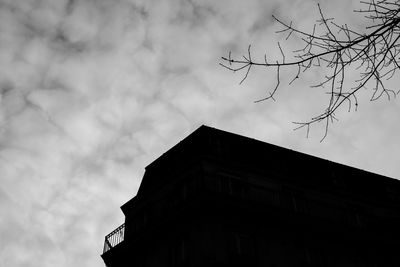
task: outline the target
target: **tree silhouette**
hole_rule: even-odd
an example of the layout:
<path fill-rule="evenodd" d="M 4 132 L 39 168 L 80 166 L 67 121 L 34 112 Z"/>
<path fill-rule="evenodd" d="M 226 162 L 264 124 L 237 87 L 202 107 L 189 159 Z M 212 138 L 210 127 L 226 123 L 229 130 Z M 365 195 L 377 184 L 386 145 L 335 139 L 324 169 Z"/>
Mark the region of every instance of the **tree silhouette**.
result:
<path fill-rule="evenodd" d="M 273 68 L 276 72 L 276 83 L 267 96 L 254 102 L 270 100 L 275 101 L 275 96 L 281 85 L 281 68 L 295 68 L 289 84 L 300 78 L 304 72 L 317 68 L 322 68 L 329 73 L 310 87 L 317 87 L 328 88 L 327 92 L 329 97 L 326 109 L 316 116 L 304 122 L 293 122 L 297 125 L 295 129 L 307 128 L 307 137 L 312 124 L 320 122 L 324 122 L 325 131 L 321 141 L 327 136 L 329 126 L 336 120 L 335 113 L 340 107 L 345 106 L 348 111 L 357 110 L 358 104 L 358 95 L 362 87 L 371 90 L 371 102 L 385 96 L 389 100 L 399 93 L 388 87 L 387 80 L 391 79 L 399 69 L 400 37 L 400 0 L 372 0 L 368 2 L 360 1 L 364 8 L 353 11 L 362 15 L 370 22 L 365 33 L 358 32 L 349 28 L 347 24 L 339 25 L 331 18 L 326 18 L 318 3 L 318 8 L 320 17 L 309 32 L 298 29 L 291 22 L 287 23 L 273 16 L 273 17 L 283 28 L 276 33 L 285 34 L 287 40 L 295 36 L 300 39 L 304 46 L 292 52 L 293 60 L 287 60 L 284 50 L 278 42 L 280 53 L 279 59 L 273 60 L 268 60 L 266 55 L 261 59 L 256 60 L 252 58 L 251 45 L 248 46 L 247 53 L 239 58 L 234 58 L 230 51 L 227 57 L 222 57 L 220 65 L 231 71 L 244 73 L 240 84 L 246 80 L 252 68 L 257 67 Z M 348 72 L 357 70 L 357 78 L 349 81 Z"/>

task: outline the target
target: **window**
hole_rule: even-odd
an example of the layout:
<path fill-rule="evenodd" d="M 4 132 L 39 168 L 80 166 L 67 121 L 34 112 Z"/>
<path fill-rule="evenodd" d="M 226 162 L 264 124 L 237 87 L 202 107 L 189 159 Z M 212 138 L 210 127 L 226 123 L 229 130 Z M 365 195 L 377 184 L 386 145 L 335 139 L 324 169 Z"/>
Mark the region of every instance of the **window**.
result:
<path fill-rule="evenodd" d="M 171 247 L 171 267 L 185 266 L 187 262 L 188 259 L 187 250 L 188 241 L 186 237 L 181 236 L 176 239 L 174 243 Z"/>
<path fill-rule="evenodd" d="M 231 262 L 239 266 L 248 266 L 254 263 L 255 259 L 255 246 L 254 239 L 250 235 L 241 233 L 232 233 L 229 242 L 229 257 Z"/>

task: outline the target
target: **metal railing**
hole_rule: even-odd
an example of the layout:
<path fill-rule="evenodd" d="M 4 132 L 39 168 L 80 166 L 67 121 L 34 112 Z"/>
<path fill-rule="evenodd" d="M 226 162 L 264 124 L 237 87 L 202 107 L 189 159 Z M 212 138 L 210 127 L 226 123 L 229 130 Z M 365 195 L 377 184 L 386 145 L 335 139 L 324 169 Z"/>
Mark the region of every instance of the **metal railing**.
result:
<path fill-rule="evenodd" d="M 105 237 L 105 240 L 103 252 L 104 253 L 108 251 L 117 245 L 121 243 L 124 239 L 125 227 L 125 223 L 118 227 Z"/>

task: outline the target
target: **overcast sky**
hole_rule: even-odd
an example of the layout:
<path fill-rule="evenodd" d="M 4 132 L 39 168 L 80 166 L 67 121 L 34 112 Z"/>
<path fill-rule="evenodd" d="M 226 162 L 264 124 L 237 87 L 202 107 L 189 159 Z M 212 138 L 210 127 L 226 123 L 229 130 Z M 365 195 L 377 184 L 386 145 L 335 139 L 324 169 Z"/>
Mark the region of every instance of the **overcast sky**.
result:
<path fill-rule="evenodd" d="M 294 0 L 255 1 L 171 0 L 167 1 L 101 0 L 64 1 L 60 0 L 0 0 L 0 266 L 53 267 L 81 266 L 86 267 L 104 266 L 101 258 L 104 236 L 125 221 L 119 207 L 136 194 L 145 166 L 203 124 L 214 127 L 395 178 L 400 178 L 399 150 L 400 102 L 382 100 L 371 103 L 364 96 L 357 113 L 339 113 L 340 122 L 332 126 L 324 142 L 319 142 L 323 133 L 320 126 L 312 128 L 308 140 L 303 130 L 293 132 L 293 121 L 306 120 L 324 108 L 325 93 L 307 86 L 318 77 L 318 72 L 311 72 L 291 86 L 287 86 L 289 79 L 282 79 L 282 87 L 276 96 L 276 102 L 253 103 L 271 89 L 275 82 L 275 73 L 263 69 L 252 72 L 246 82 L 239 86 L 241 75 L 231 73 L 218 66 L 219 58 L 231 51 L 245 54 L 248 44 L 252 43 L 255 55 L 262 55 L 267 49 L 272 57 L 276 56 L 276 43 L 283 38 L 273 32 L 280 28 L 271 18 L 272 14 L 287 20 L 291 18 L 299 27 L 310 25 L 318 16 L 316 1 Z M 358 1 L 319 1 L 328 16 L 335 16 L 340 23 L 347 23 L 357 28 L 364 26 L 364 21 L 351 13 Z"/>

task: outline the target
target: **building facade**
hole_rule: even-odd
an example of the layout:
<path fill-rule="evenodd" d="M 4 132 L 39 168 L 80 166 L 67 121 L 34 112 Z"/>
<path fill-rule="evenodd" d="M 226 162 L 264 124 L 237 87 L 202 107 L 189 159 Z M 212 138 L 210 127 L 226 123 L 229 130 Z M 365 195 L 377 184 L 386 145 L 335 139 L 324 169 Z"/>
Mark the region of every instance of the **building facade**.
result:
<path fill-rule="evenodd" d="M 102 257 L 107 267 L 243 266 L 328 266 L 372 266 L 400 266 L 400 181 L 339 164 L 241 136 L 205 126 L 201 127 L 157 159 L 147 167 L 137 195 L 121 207 L 125 217 L 125 223 L 106 236 Z"/>

